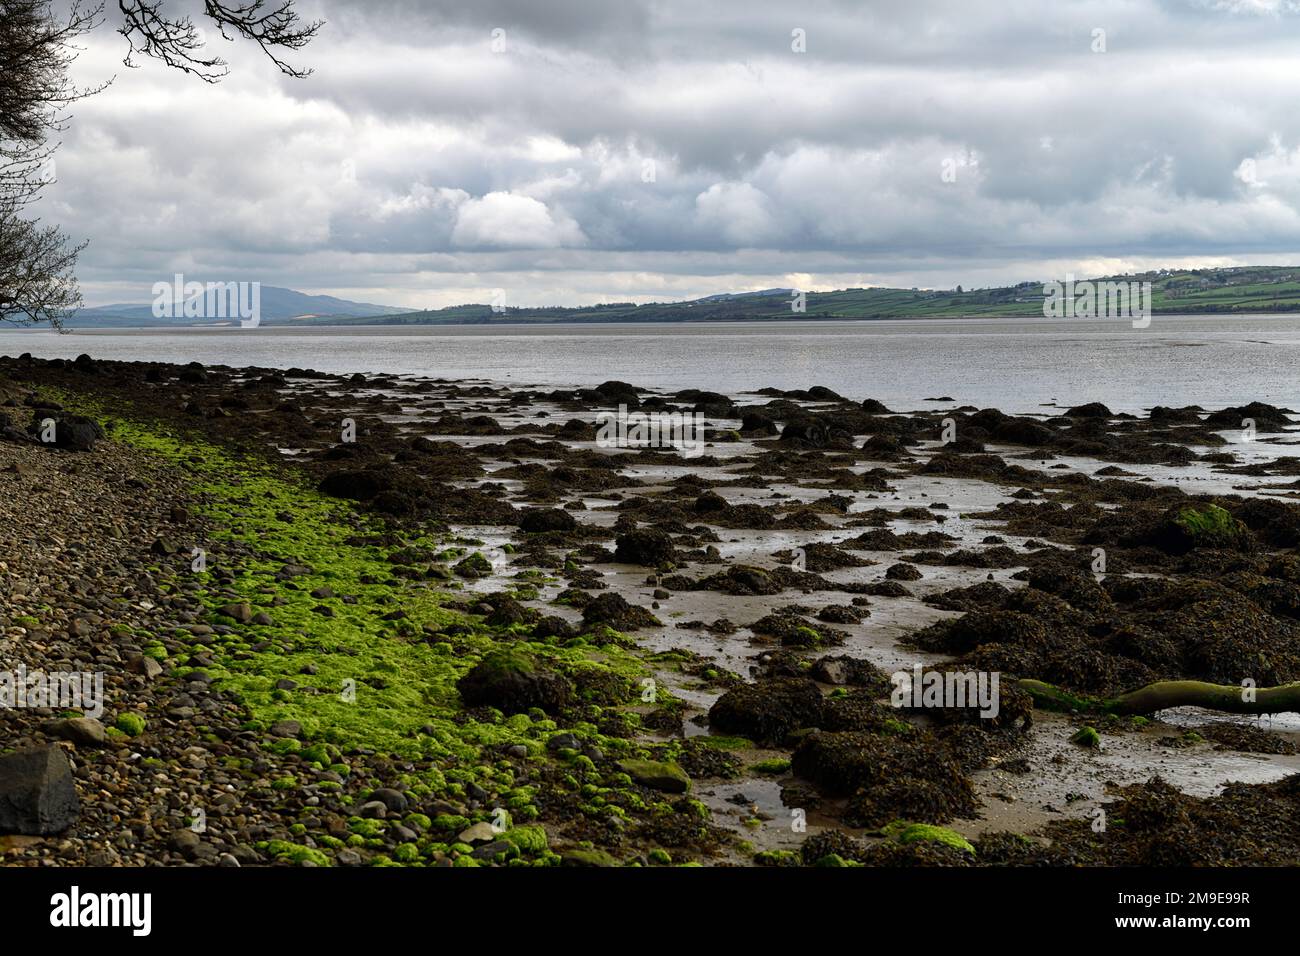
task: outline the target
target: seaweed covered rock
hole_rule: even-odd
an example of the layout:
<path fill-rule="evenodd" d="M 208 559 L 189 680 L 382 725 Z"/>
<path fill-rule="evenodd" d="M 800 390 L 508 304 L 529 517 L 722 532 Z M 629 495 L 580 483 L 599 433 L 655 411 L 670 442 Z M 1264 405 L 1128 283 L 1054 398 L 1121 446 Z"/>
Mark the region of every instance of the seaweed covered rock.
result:
<path fill-rule="evenodd" d="M 1094 576 L 1084 572 L 1056 567 L 1043 567 L 1030 572 L 1028 576 L 1029 586 L 1043 592 L 1057 596 L 1076 609 L 1091 614 L 1102 614 L 1113 610 L 1113 603 L 1109 595 L 1098 583 Z"/>
<path fill-rule="evenodd" d="M 815 661 L 808 674 L 814 679 L 831 685 L 850 685 L 868 688 L 883 694 L 892 685 L 888 675 L 869 661 L 845 655 L 825 656 Z"/>
<path fill-rule="evenodd" d="M 881 832 L 886 838 L 894 840 L 902 844 L 910 844 L 918 842 L 932 842 L 941 844 L 974 855 L 976 851 L 973 845 L 958 833 L 946 827 L 911 822 L 904 820 L 897 820 L 881 828 Z"/>
<path fill-rule="evenodd" d="M 318 484 L 318 490 L 327 495 L 358 501 L 371 501 L 389 486 L 380 472 L 369 470 L 338 470 L 325 475 Z"/>
<path fill-rule="evenodd" d="M 1105 405 L 1099 402 L 1092 402 L 1072 407 L 1065 413 L 1067 417 L 1076 418 L 1108 419 L 1113 417 L 1113 412 Z"/>
<path fill-rule="evenodd" d="M 957 654 L 973 650 L 987 644 L 1010 644 L 1029 647 L 1045 647 L 1049 642 L 1048 629 L 1041 621 L 1021 612 L 997 609 L 973 611 L 956 620 L 940 621 L 917 632 L 912 639 L 917 646 L 927 650 Z"/>
<path fill-rule="evenodd" d="M 551 714 L 556 713 L 568 705 L 572 698 L 572 687 L 566 678 L 541 666 L 533 656 L 518 648 L 508 647 L 493 650 L 458 681 L 457 686 L 466 707 L 490 706 L 509 714 L 525 712 L 534 706 Z"/>
<path fill-rule="evenodd" d="M 462 577 L 473 579 L 490 576 L 494 569 L 491 561 L 480 552 L 473 552 L 454 565 L 453 569 L 456 574 Z"/>
<path fill-rule="evenodd" d="M 1036 447 L 1051 444 L 1056 438 L 1056 432 L 1051 428 L 1031 419 L 1017 417 L 1008 419 L 993 430 L 993 435 L 996 440 L 1011 444 L 1024 445 Z"/>
<path fill-rule="evenodd" d="M 721 513 L 727 511 L 729 506 L 725 498 L 711 490 L 704 492 L 698 496 L 693 505 L 693 511 L 700 515 Z"/>
<path fill-rule="evenodd" d="M 587 627 L 603 624 L 620 631 L 658 626 L 662 623 L 651 613 L 643 608 L 631 604 L 619 594 L 612 592 L 605 592 L 591 599 L 583 609 L 583 624 Z"/>
<path fill-rule="evenodd" d="M 757 634 L 775 638 L 785 647 L 817 647 L 829 644 L 843 643 L 846 635 L 832 628 L 817 627 L 810 621 L 787 608 L 783 608 L 768 614 L 748 626 Z"/>
<path fill-rule="evenodd" d="M 698 587 L 707 590 L 715 590 L 734 595 L 774 595 L 782 589 L 769 572 L 763 569 L 745 565 L 732 565 L 725 570 L 710 576 L 699 583 Z"/>
<path fill-rule="evenodd" d="M 1248 499 L 1234 509 L 1235 517 L 1256 535 L 1261 542 L 1270 547 L 1279 548 L 1294 548 L 1300 545 L 1300 507 L 1293 503 L 1261 498 Z"/>
<path fill-rule="evenodd" d="M 974 585 L 956 588 L 925 597 L 925 603 L 945 610 L 964 611 L 1002 607 L 1012 593 L 1006 586 L 994 581 L 984 581 Z"/>
<path fill-rule="evenodd" d="M 1249 552 L 1254 546 L 1254 539 L 1246 525 L 1219 506 L 1211 504 L 1198 507 L 1171 508 L 1148 534 L 1146 542 L 1169 554 L 1182 555 L 1196 549 L 1218 549 Z"/>
<path fill-rule="evenodd" d="M 794 730 L 817 725 L 821 718 L 823 701 L 821 693 L 816 683 L 808 678 L 782 677 L 739 686 L 727 691 L 714 703 L 709 712 L 710 727 L 721 732 L 742 736 L 759 742 L 778 742 Z"/>
<path fill-rule="evenodd" d="M 526 533 L 567 532 L 575 530 L 577 523 L 571 513 L 562 509 L 554 508 L 533 508 L 525 511 L 520 522 L 520 529 Z"/>
<path fill-rule="evenodd" d="M 812 542 L 802 547 L 802 569 L 814 573 L 821 573 L 851 567 L 866 567 L 870 562 L 852 555 L 833 544 L 825 542 Z"/>
<path fill-rule="evenodd" d="M 1211 413 L 1206 420 L 1206 424 L 1221 429 L 1238 429 L 1245 428 L 1247 422 L 1252 422 L 1257 431 L 1266 432 L 1280 432 L 1286 430 L 1293 424 L 1290 418 L 1291 410 L 1255 401 L 1244 406 L 1230 407 Z"/>
<path fill-rule="evenodd" d="M 488 596 L 487 601 L 491 609 L 485 618 L 485 622 L 495 627 L 508 627 L 521 624 L 531 624 L 540 617 L 540 613 L 534 609 L 527 607 L 508 594 L 501 593 Z"/>
<path fill-rule="evenodd" d="M 896 581 L 911 581 L 920 580 L 923 576 L 922 572 L 913 565 L 905 563 L 897 563 L 890 566 L 886 571 L 886 579 Z"/>
<path fill-rule="evenodd" d="M 972 784 L 950 752 L 940 741 L 928 734 L 897 735 L 854 732 L 826 732 L 808 735 L 793 752 L 791 766 L 794 774 L 808 780 L 829 796 L 851 796 L 851 814 L 854 824 L 876 826 L 900 816 L 937 823 L 975 814 L 977 803 Z"/>
<path fill-rule="evenodd" d="M 868 437 L 861 447 L 862 451 L 868 453 L 869 457 L 884 460 L 895 460 L 907 454 L 907 449 L 904 443 L 898 436 L 887 433 L 878 433 Z"/>
<path fill-rule="evenodd" d="M 1274 617 L 1240 592 L 1212 582 L 1193 581 L 1175 585 L 1163 594 L 1135 606 L 1136 618 L 1172 642 L 1182 655 L 1175 670 L 1161 675 L 1172 679 L 1189 678 L 1224 684 L 1238 684 L 1245 678 L 1253 679 L 1258 686 L 1273 686 L 1300 679 L 1300 629 L 1295 622 Z"/>
<path fill-rule="evenodd" d="M 742 416 L 741 433 L 762 436 L 778 434 L 780 429 L 772 418 L 760 412 L 749 411 Z"/>
<path fill-rule="evenodd" d="M 800 847 L 800 856 L 805 865 L 814 866 L 832 855 L 844 860 L 859 860 L 864 850 L 863 844 L 839 830 L 828 829 L 807 837 Z"/>
<path fill-rule="evenodd" d="M 654 528 L 643 528 L 630 531 L 618 536 L 616 540 L 615 561 L 649 567 L 656 567 L 676 560 L 676 553 L 671 537 L 664 531 Z"/>
<path fill-rule="evenodd" d="M 781 433 L 779 441 L 784 444 L 803 449 L 849 449 L 853 447 L 852 434 L 823 420 L 811 417 L 793 419 L 787 423 Z"/>

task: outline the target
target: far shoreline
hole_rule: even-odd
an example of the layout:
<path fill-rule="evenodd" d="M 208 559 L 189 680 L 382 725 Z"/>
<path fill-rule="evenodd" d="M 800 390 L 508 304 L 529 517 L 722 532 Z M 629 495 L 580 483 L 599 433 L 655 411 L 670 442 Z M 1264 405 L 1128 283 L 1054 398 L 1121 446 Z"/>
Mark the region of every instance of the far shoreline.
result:
<path fill-rule="evenodd" d="M 694 328 L 754 326 L 771 327 L 818 325 L 868 325 L 910 323 L 986 323 L 1007 322 L 1040 323 L 1080 329 L 1097 325 L 1129 328 L 1128 318 L 1058 318 L 1039 315 L 980 315 L 954 316 L 814 317 L 615 320 L 585 319 L 475 322 L 471 321 L 446 321 L 399 323 L 361 322 L 354 324 L 328 321 L 311 323 L 280 320 L 245 329 L 236 323 L 213 325 L 66 326 L 60 329 L 15 326 L 2 331 L 34 333 L 171 334 L 182 332 L 240 332 L 252 334 L 267 331 L 291 331 L 297 333 L 387 331 L 429 329 L 481 330 L 489 333 L 499 330 L 530 330 L 576 328 Z M 1180 320 L 1247 320 L 1300 318 L 1298 311 L 1220 312 L 1154 312 L 1150 318 L 1155 326 L 1162 317 Z"/>

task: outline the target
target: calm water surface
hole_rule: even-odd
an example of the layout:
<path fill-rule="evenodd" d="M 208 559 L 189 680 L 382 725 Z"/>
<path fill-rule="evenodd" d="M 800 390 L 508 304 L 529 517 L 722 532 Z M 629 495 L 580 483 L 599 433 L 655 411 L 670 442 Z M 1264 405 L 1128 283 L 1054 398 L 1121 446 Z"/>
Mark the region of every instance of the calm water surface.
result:
<path fill-rule="evenodd" d="M 1157 404 L 1220 407 L 1255 400 L 1300 408 L 1300 316 L 1159 317 L 1147 329 L 1133 329 L 1128 322 L 983 319 L 699 324 L 415 327 L 383 328 L 79 331 L 62 335 L 45 331 L 0 331 L 0 354 L 71 358 L 85 351 L 97 358 L 312 368 L 332 372 L 385 372 L 445 378 L 477 378 L 519 385 L 590 385 L 610 378 L 667 390 L 692 387 L 737 393 L 769 386 L 786 389 L 823 385 L 855 399 L 873 397 L 901 410 L 926 407 L 926 398 L 950 396 L 958 402 L 1024 412 L 1094 401 L 1133 413 Z"/>

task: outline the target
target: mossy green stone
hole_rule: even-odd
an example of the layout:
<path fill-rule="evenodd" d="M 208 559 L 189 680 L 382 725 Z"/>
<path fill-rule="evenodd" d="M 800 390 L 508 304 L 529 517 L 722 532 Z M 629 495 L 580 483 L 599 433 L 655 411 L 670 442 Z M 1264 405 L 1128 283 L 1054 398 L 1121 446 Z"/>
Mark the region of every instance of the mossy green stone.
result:
<path fill-rule="evenodd" d="M 691 782 L 687 774 L 676 763 L 634 759 L 619 761 L 619 768 L 626 773 L 636 782 L 646 787 L 668 793 L 685 793 L 689 791 Z"/>
<path fill-rule="evenodd" d="M 131 737 L 138 737 L 145 731 L 145 719 L 135 712 L 126 712 L 119 715 L 115 723 L 116 729 Z"/>
<path fill-rule="evenodd" d="M 959 834 L 948 828 L 941 826 L 903 821 L 895 821 L 881 830 L 884 834 L 904 844 L 908 844 L 920 841 L 934 841 L 972 854 L 976 852 L 972 844 Z"/>
<path fill-rule="evenodd" d="M 567 866 L 594 867 L 616 867 L 621 866 L 620 862 L 608 852 L 598 849 L 573 849 L 565 852 L 563 856 L 563 864 Z"/>
<path fill-rule="evenodd" d="M 1099 733 L 1093 728 L 1086 725 L 1069 738 L 1071 742 L 1087 748 L 1099 748 L 1101 744 L 1101 739 Z"/>
<path fill-rule="evenodd" d="M 548 841 L 545 829 L 539 825 L 528 825 L 515 827 L 503 833 L 503 838 L 517 846 L 522 852 L 537 856 L 548 849 Z"/>

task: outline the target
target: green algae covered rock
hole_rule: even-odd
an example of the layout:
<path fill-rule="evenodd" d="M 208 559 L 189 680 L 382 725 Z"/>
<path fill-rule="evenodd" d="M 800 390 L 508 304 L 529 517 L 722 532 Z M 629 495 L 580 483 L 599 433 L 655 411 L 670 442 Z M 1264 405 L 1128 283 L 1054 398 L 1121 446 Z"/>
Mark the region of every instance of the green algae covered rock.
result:
<path fill-rule="evenodd" d="M 490 652 L 456 684 L 466 707 L 485 706 L 495 707 L 507 714 L 524 713 L 535 706 L 552 715 L 565 707 L 572 699 L 572 687 L 562 675 L 543 668 L 532 655 L 517 648 L 505 647 Z"/>
<path fill-rule="evenodd" d="M 921 841 L 933 841 L 974 855 L 976 851 L 972 844 L 959 834 L 948 828 L 934 825 L 901 821 L 896 821 L 881 829 L 884 835 L 903 844 L 909 844 Z"/>
<path fill-rule="evenodd" d="M 686 793 L 690 788 L 690 778 L 676 763 L 633 759 L 619 761 L 619 768 L 627 774 L 637 783 L 648 788 L 670 793 Z"/>

